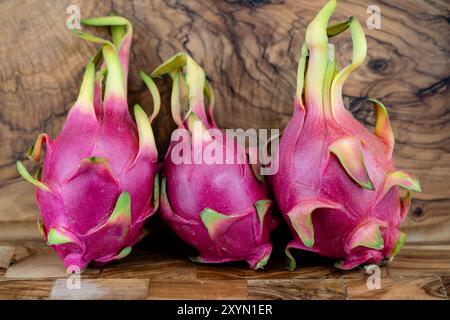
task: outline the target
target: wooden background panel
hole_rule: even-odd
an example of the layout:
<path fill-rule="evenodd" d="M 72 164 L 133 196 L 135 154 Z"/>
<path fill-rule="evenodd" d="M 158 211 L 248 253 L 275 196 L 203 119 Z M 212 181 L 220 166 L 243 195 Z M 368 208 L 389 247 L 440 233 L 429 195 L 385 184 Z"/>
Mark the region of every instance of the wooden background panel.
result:
<path fill-rule="evenodd" d="M 138 76 L 138 69 L 150 71 L 177 51 L 186 50 L 203 66 L 215 89 L 217 97 L 216 119 L 222 128 L 284 128 L 292 113 L 297 61 L 306 26 L 325 1 L 287 0 L 175 0 L 93 1 L 83 0 L 47 1 L 28 0 L 24 1 L 5 0 L 0 3 L 0 19 L 3 23 L 0 47 L 0 186 L 0 222 L 25 220 L 27 224 L 38 214 L 32 207 L 33 199 L 32 188 L 22 189 L 15 168 L 15 160 L 24 160 L 26 150 L 40 132 L 48 132 L 53 138 L 59 132 L 66 115 L 77 94 L 85 64 L 98 47 L 75 37 L 66 27 L 66 8 L 71 4 L 80 5 L 82 17 L 105 15 L 112 10 L 130 19 L 134 26 L 134 43 L 132 49 L 130 79 L 130 105 L 140 101 L 148 113 L 151 109 L 151 98 Z M 341 0 L 332 21 L 339 21 L 353 14 L 361 21 L 367 35 L 369 53 L 364 65 L 350 77 L 344 88 L 345 101 L 355 117 L 370 127 L 374 124 L 373 108 L 363 100 L 367 97 L 380 98 L 388 107 L 396 137 L 395 157 L 398 168 L 409 170 L 420 179 L 424 193 L 416 196 L 409 216 L 404 225 L 411 243 L 450 243 L 450 118 L 449 93 L 450 61 L 449 3 L 445 0 L 361 1 Z M 164 150 L 173 125 L 166 107 L 154 125 L 160 150 Z M 351 60 L 351 41 L 349 33 L 332 40 L 337 45 L 337 56 L 342 67 Z M 368 15 L 366 11 L 369 4 L 378 4 L 382 15 L 382 30 L 369 30 L 364 26 Z M 169 81 L 159 81 L 167 108 Z"/>

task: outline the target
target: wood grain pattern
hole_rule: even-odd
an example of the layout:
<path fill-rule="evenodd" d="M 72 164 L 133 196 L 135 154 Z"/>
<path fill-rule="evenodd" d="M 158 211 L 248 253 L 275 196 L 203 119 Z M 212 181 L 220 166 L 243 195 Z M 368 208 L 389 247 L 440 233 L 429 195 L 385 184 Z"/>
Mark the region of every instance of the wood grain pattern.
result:
<path fill-rule="evenodd" d="M 19 244 L 23 245 L 27 242 L 31 242 L 34 243 L 38 241 L 45 245 L 45 243 L 37 228 L 37 224 L 35 220 L 33 221 L 18 221 L 4 222 L 0 222 L 0 243 L 10 245 Z"/>
<path fill-rule="evenodd" d="M 104 267 L 101 276 L 103 278 L 144 278 L 148 279 L 187 280 L 195 280 L 196 274 L 195 265 L 186 259 L 175 259 L 146 251 L 139 251 L 131 254 L 129 258 Z"/>
<path fill-rule="evenodd" d="M 313 280 L 294 280 L 291 279 L 287 280 L 248 280 L 248 299 L 251 300 L 325 300 L 345 300 L 346 297 L 343 282 L 343 280 L 337 279 Z"/>
<path fill-rule="evenodd" d="M 329 279 L 352 278 L 366 278 L 367 276 L 365 269 L 361 268 L 349 271 L 343 271 L 335 268 L 330 263 L 329 265 L 319 264 L 311 266 L 304 266 L 300 265 L 296 270 L 287 273 L 284 267 L 284 262 L 277 260 L 279 261 L 271 261 L 271 265 L 263 270 L 251 270 L 243 264 L 238 266 L 236 265 L 211 266 L 205 265 L 198 265 L 196 273 L 198 279 L 224 279 L 222 280 L 237 279 L 259 280 L 268 279 Z M 388 272 L 386 267 L 381 267 L 381 276 L 387 276 Z"/>
<path fill-rule="evenodd" d="M 2 187 L 0 194 L 0 223 L 4 222 L 19 221 L 23 222 L 34 221 L 39 217 L 39 212 L 35 203 L 34 196 L 34 186 L 21 179 L 14 179 Z"/>
<path fill-rule="evenodd" d="M 37 278 L 50 278 L 67 277 L 68 275 L 62 261 L 50 247 L 35 247 L 31 248 L 23 247 L 17 247 L 15 250 L 14 255 L 9 267 L 6 272 L 5 277 L 8 278 L 36 279 Z M 91 275 L 100 274 L 100 269 L 90 268 L 83 273 L 83 277 L 88 277 Z"/>
<path fill-rule="evenodd" d="M 381 289 L 368 289 L 367 284 L 365 280 L 358 280 L 354 279 L 350 280 L 344 280 L 346 285 L 347 293 L 350 300 L 364 299 L 389 300 L 438 300 L 444 300 L 448 299 L 443 289 L 441 279 L 437 276 L 432 277 L 423 277 L 419 278 L 415 277 L 390 278 L 381 280 Z"/>
<path fill-rule="evenodd" d="M 0 246 L 0 276 L 0 299 L 84 299 L 88 300 L 107 299 L 265 299 L 447 299 L 450 288 L 450 277 L 448 273 L 448 264 L 444 257 L 440 260 L 434 256 L 445 257 L 450 251 L 432 252 L 427 255 L 422 246 L 416 247 L 407 247 L 405 251 L 408 258 L 391 271 L 390 266 L 381 268 L 381 290 L 368 290 L 367 285 L 370 275 L 363 268 L 345 272 L 339 271 L 324 263 L 315 264 L 314 260 L 304 258 L 296 272 L 289 272 L 282 269 L 282 264 L 276 263 L 268 266 L 268 273 L 251 271 L 238 264 L 227 267 L 197 265 L 181 259 L 175 249 L 166 255 L 137 248 L 129 258 L 100 269 L 89 268 L 81 274 L 81 289 L 69 289 L 66 284 L 68 277 L 55 253 L 50 249 L 36 242 L 36 246 L 20 247 Z M 426 267 L 427 261 L 431 267 Z"/>
<path fill-rule="evenodd" d="M 247 285 L 246 281 L 240 280 L 230 280 L 226 281 L 210 280 L 197 280 L 191 281 L 187 280 L 173 281 L 168 280 L 164 281 L 155 280 L 150 282 L 149 299 L 162 299 L 169 300 L 173 299 L 186 300 L 207 299 L 228 300 L 242 300 L 247 298 Z"/>
<path fill-rule="evenodd" d="M 445 276 L 441 276 L 442 283 L 445 294 L 447 298 L 448 300 L 450 296 L 450 277 Z"/>
<path fill-rule="evenodd" d="M 259 279 L 282 278 L 289 278 L 290 274 L 284 269 L 282 264 L 278 265 L 273 268 L 268 267 L 263 270 L 252 270 L 247 267 L 244 263 L 240 264 L 211 265 L 196 265 L 196 274 L 198 279 L 207 280 L 216 279 L 220 279 L 224 281 L 227 281 L 235 279 Z"/>
<path fill-rule="evenodd" d="M 140 101 L 148 112 L 151 107 L 150 96 L 139 79 L 137 69 L 150 71 L 177 51 L 187 51 L 203 66 L 216 91 L 217 101 L 216 118 L 222 128 L 284 128 L 292 112 L 297 61 L 306 26 L 325 1 L 288 0 L 282 1 L 216 1 L 212 0 L 160 1 L 109 1 L 95 2 L 79 0 L 82 16 L 105 15 L 112 9 L 133 21 L 135 31 L 129 84 L 130 92 L 130 105 Z M 367 96 L 381 99 L 388 107 L 396 137 L 395 159 L 398 167 L 413 172 L 421 181 L 423 193 L 416 196 L 410 213 L 403 227 L 409 234 L 409 242 L 416 244 L 450 244 L 450 128 L 449 83 L 450 75 L 448 18 L 450 7 L 446 0 L 409 0 L 398 2 L 340 0 L 333 21 L 352 15 L 356 16 L 363 24 L 367 17 L 366 9 L 369 4 L 378 4 L 382 14 L 382 30 L 366 30 L 369 50 L 365 63 L 348 81 L 344 89 L 347 105 L 356 117 L 369 127 L 374 124 L 373 110 L 364 100 Z M 45 131 L 53 137 L 59 132 L 66 115 L 77 94 L 84 66 L 96 46 L 76 38 L 65 28 L 66 9 L 73 1 L 21 1 L 7 0 L 0 3 L 0 16 L 4 29 L 0 50 L 0 135 L 3 143 L 0 152 L 0 196 L 0 221 L 30 219 L 36 215 L 31 187 L 22 182 L 13 183 L 17 176 L 15 161 L 24 159 L 28 147 L 40 132 Z M 168 82 L 161 81 L 164 107 L 154 126 L 160 150 L 164 151 L 173 126 L 168 110 Z M 347 34 L 336 39 L 337 55 L 343 66 L 350 61 L 351 37 Z"/>
<path fill-rule="evenodd" d="M 149 280 L 141 279 L 87 279 L 81 280 L 80 289 L 68 289 L 66 283 L 66 279 L 57 279 L 53 287 L 50 295 L 50 299 L 61 300 L 142 300 L 147 298 L 149 285 Z"/>
<path fill-rule="evenodd" d="M 428 247 L 422 246 L 410 247 L 408 246 L 404 248 L 388 267 L 389 275 L 394 276 L 410 275 L 411 273 L 425 275 L 429 274 L 450 275 L 450 246 L 437 246 L 439 247 L 432 246 Z"/>
<path fill-rule="evenodd" d="M 49 296 L 53 286 L 55 280 L 30 280 L 4 279 L 0 279 L 0 300 L 38 300 L 47 299 Z"/>
<path fill-rule="evenodd" d="M 14 250 L 15 248 L 11 246 L 0 246 L 0 276 L 3 276 L 9 266 L 14 253 Z"/>

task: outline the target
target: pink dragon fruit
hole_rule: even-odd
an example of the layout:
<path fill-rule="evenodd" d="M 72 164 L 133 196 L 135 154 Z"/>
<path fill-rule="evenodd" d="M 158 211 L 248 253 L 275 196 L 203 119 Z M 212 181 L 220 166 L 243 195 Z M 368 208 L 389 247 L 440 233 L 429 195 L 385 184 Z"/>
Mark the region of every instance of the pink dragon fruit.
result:
<path fill-rule="evenodd" d="M 355 18 L 327 28 L 328 21 L 336 6 L 336 1 L 331 0 L 319 13 L 307 28 L 305 44 L 302 49 L 297 78 L 297 91 L 293 116 L 282 135 L 277 162 L 280 169 L 271 181 L 277 202 L 295 238 L 287 245 L 288 269 L 294 269 L 296 265 L 290 249 L 302 249 L 340 260 L 335 266 L 342 269 L 351 269 L 363 263 L 379 263 L 386 257 L 396 256 L 407 236 L 399 230 L 399 226 L 407 214 L 411 199 L 411 191 L 421 192 L 418 181 L 405 171 L 395 171 L 392 158 L 394 139 L 386 109 L 381 102 L 371 99 L 375 107 L 376 123 L 374 133 L 370 132 L 352 117 L 351 113 L 345 109 L 342 97 L 342 87 L 349 74 L 364 61 L 367 51 L 366 39 L 361 26 Z M 339 71 L 334 58 L 334 48 L 327 39 L 348 29 L 352 32 L 353 56 L 351 64 Z"/>
<path fill-rule="evenodd" d="M 46 149 L 42 168 L 34 179 L 21 163 L 17 162 L 17 169 L 22 176 L 37 187 L 36 198 L 43 220 L 38 224 L 47 244 L 52 246 L 63 260 L 66 267 L 73 266 L 83 269 L 91 262 L 101 264 L 128 256 L 133 245 L 143 236 L 143 225 L 146 219 L 156 211 L 159 201 L 159 186 L 157 172 L 157 151 L 151 126 L 151 121 L 159 111 L 159 94 L 152 80 L 148 76 L 144 80 L 153 94 L 155 109 L 150 121 L 140 106 L 136 105 L 134 109 L 137 127 L 129 114 L 127 100 L 127 75 L 132 32 L 131 24 L 123 17 L 111 16 L 83 20 L 83 24 L 95 26 L 111 26 L 113 43 L 79 31 L 75 31 L 80 37 L 103 44 L 102 50 L 88 63 L 78 98 L 69 113 L 60 135 L 53 142 L 47 134 L 41 134 L 28 154 L 31 160 L 40 161 L 44 144 Z M 102 56 L 104 62 L 97 74 L 95 68 Z"/>
<path fill-rule="evenodd" d="M 185 54 L 179 53 L 164 63 L 153 72 L 152 77 L 157 77 L 169 73 L 173 79 L 172 100 L 172 115 L 179 129 L 173 133 L 171 143 L 163 164 L 160 204 L 162 218 L 177 235 L 199 252 L 199 257 L 191 257 L 192 261 L 203 263 L 219 263 L 233 261 L 247 261 L 250 267 L 256 269 L 265 267 L 272 250 L 269 234 L 276 224 L 271 212 L 272 201 L 268 197 L 266 186 L 259 175 L 256 166 L 250 165 L 244 148 L 231 138 L 230 133 L 226 139 L 224 132 L 218 129 L 213 118 L 212 108 L 214 101 L 214 95 L 202 69 L 192 58 Z M 209 162 L 204 156 L 208 148 L 214 149 L 218 154 L 222 152 L 223 157 L 219 157 L 219 161 Z M 182 119 L 181 115 L 184 104 L 188 105 L 187 119 Z M 204 95 L 209 99 L 209 111 L 205 112 Z M 176 160 L 176 156 L 181 154 L 185 157 L 183 162 Z M 227 163 L 221 161 L 226 158 L 232 161 Z M 185 66 L 186 72 L 181 72 Z"/>

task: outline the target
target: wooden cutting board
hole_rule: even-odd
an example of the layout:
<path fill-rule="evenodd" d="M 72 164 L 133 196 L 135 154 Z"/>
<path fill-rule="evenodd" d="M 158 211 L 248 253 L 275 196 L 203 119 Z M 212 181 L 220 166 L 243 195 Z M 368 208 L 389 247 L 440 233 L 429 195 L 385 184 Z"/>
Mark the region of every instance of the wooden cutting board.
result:
<path fill-rule="evenodd" d="M 285 271 L 283 257 L 275 255 L 264 270 L 252 271 L 244 263 L 235 263 L 224 265 L 198 265 L 190 263 L 182 249 L 159 250 L 147 245 L 135 248 L 130 256 L 120 261 L 98 269 L 87 269 L 78 279 L 66 273 L 62 263 L 53 250 L 42 243 L 35 242 L 26 244 L 12 243 L 0 247 L 0 299 L 87 299 L 91 300 L 112 299 L 209 299 L 232 300 L 290 299 L 331 299 L 335 300 L 372 299 L 432 299 L 447 300 L 450 293 L 450 247 L 441 246 L 439 250 L 425 246 L 404 248 L 390 265 L 382 267 L 379 271 L 379 288 L 374 280 L 374 270 L 368 272 L 362 268 L 351 271 L 341 271 L 333 268 L 331 261 L 299 254 L 299 267 L 293 272 Z M 146 241 L 156 240 L 150 236 Z"/>

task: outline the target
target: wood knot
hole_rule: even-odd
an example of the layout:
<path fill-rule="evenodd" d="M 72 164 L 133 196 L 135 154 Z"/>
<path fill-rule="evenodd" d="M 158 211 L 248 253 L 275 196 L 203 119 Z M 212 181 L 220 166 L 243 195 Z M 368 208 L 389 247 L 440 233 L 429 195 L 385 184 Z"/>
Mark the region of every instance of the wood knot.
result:
<path fill-rule="evenodd" d="M 283 0 L 225 0 L 228 2 L 232 4 L 236 4 L 241 5 L 248 6 L 253 8 L 269 4 L 281 4 L 285 1 Z"/>
<path fill-rule="evenodd" d="M 424 214 L 424 212 L 422 208 L 420 207 L 416 207 L 413 212 L 413 216 L 416 218 L 419 218 L 423 216 Z"/>
<path fill-rule="evenodd" d="M 369 61 L 368 65 L 369 67 L 372 71 L 380 73 L 386 70 L 388 66 L 388 64 L 387 60 L 383 59 L 375 59 L 370 61 Z"/>

